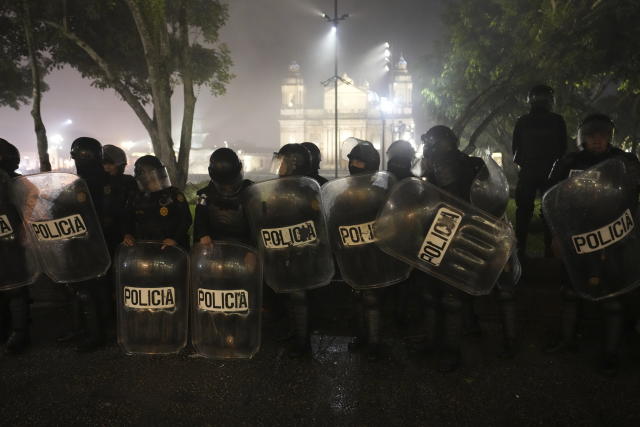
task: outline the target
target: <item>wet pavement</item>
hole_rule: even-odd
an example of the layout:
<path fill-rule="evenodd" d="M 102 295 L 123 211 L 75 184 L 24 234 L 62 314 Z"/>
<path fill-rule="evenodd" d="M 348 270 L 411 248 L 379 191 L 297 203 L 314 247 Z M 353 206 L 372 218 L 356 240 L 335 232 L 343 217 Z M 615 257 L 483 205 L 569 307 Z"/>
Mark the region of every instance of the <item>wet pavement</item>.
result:
<path fill-rule="evenodd" d="M 287 357 L 283 340 L 284 320 L 264 322 L 263 347 L 253 360 L 209 360 L 186 353 L 174 356 L 125 356 L 114 343 L 92 354 L 76 354 L 71 347 L 58 345 L 54 338 L 66 329 L 69 318 L 64 295 L 57 288 L 37 289 L 33 318 L 34 346 L 20 357 L 0 356 L 0 424 L 5 425 L 286 425 L 519 425 L 572 425 L 640 426 L 640 337 L 630 327 L 626 330 L 620 372 L 616 378 L 605 377 L 595 369 L 599 343 L 598 312 L 593 305 L 585 304 L 579 352 L 548 356 L 542 350 L 548 336 L 548 326 L 557 320 L 559 298 L 552 265 L 539 260 L 518 296 L 522 340 L 520 353 L 513 361 L 500 357 L 501 331 L 495 297 L 489 296 L 476 300 L 483 334 L 464 337 L 463 366 L 451 375 L 437 372 L 435 356 L 412 351 L 406 344 L 422 333 L 417 303 L 409 309 L 409 326 L 400 327 L 394 320 L 389 297 L 386 305 L 384 337 L 386 351 L 381 361 L 370 362 L 362 355 L 348 352 L 348 344 L 354 337 L 353 293 L 343 284 L 335 284 L 314 293 L 312 357 L 294 361 Z M 635 295 L 626 299 L 630 308 L 638 307 Z"/>

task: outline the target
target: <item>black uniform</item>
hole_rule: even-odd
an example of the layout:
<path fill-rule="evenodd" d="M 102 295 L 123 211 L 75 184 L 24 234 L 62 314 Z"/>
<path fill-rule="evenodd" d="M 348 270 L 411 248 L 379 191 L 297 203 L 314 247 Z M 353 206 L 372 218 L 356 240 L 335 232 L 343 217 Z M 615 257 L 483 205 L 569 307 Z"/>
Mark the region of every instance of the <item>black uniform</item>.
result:
<path fill-rule="evenodd" d="M 236 193 L 228 195 L 221 193 L 212 181 L 208 186 L 199 190 L 195 212 L 194 233 L 194 243 L 198 242 L 201 238 L 208 235 L 214 240 L 233 240 L 253 245 L 253 240 L 242 202 L 242 197 L 245 189 L 253 183 L 249 180 L 243 180 Z"/>
<path fill-rule="evenodd" d="M 170 187 L 153 193 L 139 192 L 130 200 L 127 210 L 128 219 L 125 221 L 123 234 L 130 234 L 140 240 L 152 240 L 161 241 L 167 238 L 173 239 L 185 249 L 189 250 L 188 231 L 193 220 L 184 194 L 174 187 Z"/>
<path fill-rule="evenodd" d="M 427 322 L 430 326 L 428 340 L 433 344 L 441 340 L 443 352 L 440 359 L 439 367 L 440 371 L 450 371 L 456 368 L 459 363 L 460 343 L 464 319 L 463 314 L 470 311 L 463 311 L 463 304 L 471 307 L 472 301 L 470 296 L 459 290 L 433 277 L 419 272 L 423 277 L 423 281 L 428 283 L 422 287 L 426 305 L 425 316 Z M 424 176 L 433 184 L 446 191 L 468 202 L 472 181 L 483 167 L 485 163 L 479 158 L 469 156 L 457 150 L 453 150 L 442 156 L 431 160 L 423 172 Z"/>
<path fill-rule="evenodd" d="M 529 224 L 533 214 L 535 198 L 538 191 L 542 194 L 550 187 L 547 178 L 555 161 L 564 155 L 567 149 L 567 134 L 565 121 L 561 116 L 541 107 L 533 107 L 531 112 L 519 118 L 514 129 L 512 147 L 515 163 L 521 167 L 515 196 L 516 204 L 516 236 L 522 260 L 526 252 L 526 246 Z M 546 253 L 549 254 L 550 246 L 550 236 L 545 226 L 545 245 Z"/>
<path fill-rule="evenodd" d="M 101 221 L 102 222 L 105 239 L 111 255 L 113 257 L 116 249 L 123 240 L 123 222 L 126 220 L 125 209 L 128 200 L 137 194 L 138 190 L 135 180 L 132 176 L 123 174 L 115 175 L 106 174 L 103 190 L 103 205 Z"/>
<path fill-rule="evenodd" d="M 9 171 L 0 167 L 0 174 L 5 174 L 0 180 L 0 210 L 0 257 L 3 261 L 0 276 L 2 282 L 11 283 L 19 283 L 28 280 L 27 262 L 24 248 L 20 242 L 24 237 L 24 229 L 16 208 L 8 201 L 8 179 L 18 176 L 13 170 Z M 9 354 L 18 354 L 30 343 L 29 325 L 30 319 L 30 301 L 28 287 L 24 286 L 14 289 L 0 291 L 0 342 L 7 340 L 5 352 Z"/>
<path fill-rule="evenodd" d="M 616 157 L 623 158 L 630 164 L 640 168 L 640 163 L 635 155 L 623 151 L 610 145 L 604 153 L 597 154 L 584 150 L 568 154 L 556 162 L 550 174 L 549 179 L 550 184 L 554 185 L 570 176 L 573 171 L 585 170 L 608 159 Z M 619 349 L 622 332 L 623 316 L 622 304 L 620 298 L 609 298 L 599 303 L 603 309 L 605 324 L 605 336 L 603 360 L 603 369 L 614 373 L 617 365 L 617 356 Z M 566 348 L 575 348 L 576 343 L 577 321 L 580 299 L 570 284 L 567 272 L 563 270 L 562 285 L 562 291 L 563 303 L 561 321 L 561 337 L 560 341 L 550 346 L 547 350 L 552 352 Z M 612 266 L 606 267 L 601 260 L 595 259 L 584 267 L 594 271 L 594 277 L 606 277 L 606 270 Z M 604 260 L 610 262 L 622 262 L 618 260 Z"/>

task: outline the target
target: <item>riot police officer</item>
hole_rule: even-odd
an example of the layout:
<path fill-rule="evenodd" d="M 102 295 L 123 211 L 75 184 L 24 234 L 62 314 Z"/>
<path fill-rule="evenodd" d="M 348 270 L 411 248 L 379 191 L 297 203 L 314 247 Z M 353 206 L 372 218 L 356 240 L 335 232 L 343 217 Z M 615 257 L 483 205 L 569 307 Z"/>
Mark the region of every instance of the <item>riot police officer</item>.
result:
<path fill-rule="evenodd" d="M 103 209 L 102 222 L 104 235 L 112 258 L 116 248 L 123 241 L 122 228 L 122 223 L 125 219 L 123 213 L 127 204 L 127 200 L 135 195 L 137 191 L 137 185 L 133 177 L 124 173 L 127 164 L 127 160 L 125 152 L 117 146 L 111 145 L 103 145 L 103 167 L 106 173 L 106 180 L 103 192 Z"/>
<path fill-rule="evenodd" d="M 81 282 L 74 283 L 72 287 L 75 291 L 80 314 L 79 321 L 85 325 L 81 329 L 82 335 L 81 342 L 77 348 L 79 352 L 92 351 L 101 346 L 104 340 L 104 328 L 111 311 L 111 300 L 109 294 L 109 283 L 104 277 L 100 277 Z M 75 163 L 78 175 L 86 181 L 95 208 L 99 218 L 103 218 L 104 212 L 104 193 L 107 175 L 102 166 L 102 145 L 98 140 L 88 137 L 80 137 L 73 141 L 71 148 L 71 156 Z"/>
<path fill-rule="evenodd" d="M 471 185 L 474 179 L 483 167 L 484 163 L 480 158 L 468 156 L 458 149 L 459 143 L 458 139 L 451 129 L 445 126 L 435 126 L 422 136 L 423 145 L 422 175 L 431 183 L 447 192 L 469 202 Z M 460 362 L 460 343 L 463 325 L 463 305 L 471 303 L 469 296 L 447 284 L 433 277 L 422 274 L 423 280 L 428 283 L 422 287 L 425 301 L 425 316 L 428 326 L 428 345 L 433 346 L 442 340 L 442 347 L 439 355 L 438 368 L 441 372 L 449 372 L 455 370 Z"/>
<path fill-rule="evenodd" d="M 358 331 L 356 340 L 349 348 L 355 350 L 366 345 L 367 356 L 371 360 L 377 360 L 380 355 L 380 329 L 381 309 L 380 304 L 382 289 L 367 289 L 359 292 L 358 313 Z M 353 148 L 347 156 L 349 161 L 348 168 L 351 175 L 374 173 L 379 170 L 380 156 L 378 152 L 369 141 L 359 141 L 357 145 Z"/>
<path fill-rule="evenodd" d="M 192 219 L 188 204 L 183 193 L 176 188 L 171 186 L 171 182 L 166 169 L 157 157 L 151 155 L 147 155 L 138 159 L 135 164 L 134 175 L 140 191 L 130 200 L 127 210 L 128 218 L 124 225 L 124 238 L 123 243 L 128 246 L 133 246 L 136 239 L 161 241 L 166 246 L 179 245 L 186 249 L 190 247 L 188 239 L 188 232 Z"/>
<path fill-rule="evenodd" d="M 623 159 L 634 175 L 637 182 L 640 165 L 636 156 L 612 146 L 615 130 L 615 125 L 609 117 L 603 114 L 590 114 L 579 124 L 577 142 L 580 151 L 568 154 L 555 163 L 549 177 L 551 186 L 567 178 L 573 173 L 587 169 L 608 159 L 617 157 Z M 622 304 L 618 296 L 606 299 L 599 303 L 603 310 L 605 329 L 605 338 L 600 367 L 604 373 L 613 375 L 617 372 L 619 347 L 622 333 L 623 319 Z M 547 350 L 553 352 L 576 347 L 576 335 L 579 298 L 569 283 L 566 270 L 563 276 L 563 287 L 562 291 L 563 303 L 561 321 L 561 339 L 556 343 L 551 345 Z M 595 264 L 588 267 L 594 270 L 594 276 L 589 280 L 615 280 L 610 277 L 616 275 L 601 271 Z M 636 207 L 638 195 L 637 189 L 632 204 L 632 210 Z M 602 269 L 607 270 L 606 265 Z"/>
<path fill-rule="evenodd" d="M 311 155 L 312 162 L 311 163 L 311 171 L 308 176 L 316 180 L 321 186 L 329 180 L 319 175 L 320 163 L 322 159 L 320 150 L 317 145 L 311 142 L 304 142 L 300 144 L 307 149 Z"/>
<path fill-rule="evenodd" d="M 209 174 L 211 180 L 209 184 L 197 192 L 197 203 L 195 212 L 194 233 L 194 241 L 209 245 L 214 240 L 234 240 L 249 244 L 252 242 L 249 226 L 242 203 L 242 197 L 246 188 L 253 183 L 249 180 L 243 179 L 242 164 L 234 151 L 228 148 L 219 148 L 210 155 Z"/>
<path fill-rule="evenodd" d="M 22 238 L 20 230 L 22 230 L 20 218 L 17 211 L 8 199 L 8 191 L 9 179 L 20 175 L 16 174 L 20 161 L 20 155 L 18 149 L 6 140 L 0 138 L 0 187 L 0 213 L 3 226 L 0 232 L 0 253 L 3 259 L 2 276 L 12 281 L 21 281 L 21 277 L 25 276 L 26 262 L 24 250 L 14 243 Z M 26 285 L 15 289 L 5 290 L 0 290 L 0 339 L 3 343 L 6 339 L 5 354 L 20 354 L 30 345 L 30 334 L 29 330 L 30 316 L 30 303 L 29 292 Z"/>
<path fill-rule="evenodd" d="M 399 181 L 405 178 L 415 176 L 412 172 L 413 163 L 415 159 L 415 150 L 410 142 L 403 140 L 397 140 L 390 145 L 387 151 L 387 171 L 393 174 L 397 179 Z"/>
<path fill-rule="evenodd" d="M 543 194 L 550 186 L 547 180 L 550 171 L 555 161 L 564 155 L 567 149 L 567 134 L 565 121 L 561 116 L 551 111 L 554 101 L 554 90 L 548 86 L 538 85 L 531 89 L 528 96 L 528 102 L 531 107 L 530 112 L 520 117 L 517 122 L 513 133 L 512 150 L 514 157 L 514 161 L 520 168 L 519 177 L 515 195 L 516 205 L 516 221 L 515 228 L 520 259 L 524 262 L 526 258 L 526 248 L 529 224 L 534 210 L 534 203 L 537 193 Z M 545 225 L 545 256 L 550 256 L 550 235 Z"/>
<path fill-rule="evenodd" d="M 290 318 L 294 333 L 294 340 L 288 352 L 290 357 L 295 358 L 301 357 L 309 353 L 311 349 L 310 342 L 309 313 L 309 296 L 306 290 L 288 292 L 289 298 L 289 306 Z M 311 153 L 301 144 L 287 144 L 282 146 L 276 155 L 272 171 L 277 173 L 279 177 L 298 176 L 309 176 L 312 172 L 312 160 Z"/>

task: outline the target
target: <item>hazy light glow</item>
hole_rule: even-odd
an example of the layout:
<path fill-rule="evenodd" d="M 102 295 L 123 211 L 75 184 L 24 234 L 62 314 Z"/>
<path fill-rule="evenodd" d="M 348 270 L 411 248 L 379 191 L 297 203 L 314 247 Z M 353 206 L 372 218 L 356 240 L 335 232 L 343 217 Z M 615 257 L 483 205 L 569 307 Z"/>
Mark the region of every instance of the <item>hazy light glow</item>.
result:
<path fill-rule="evenodd" d="M 120 143 L 120 146 L 126 151 L 128 151 L 132 149 L 135 144 L 133 141 L 129 140 L 125 140 Z"/>
<path fill-rule="evenodd" d="M 73 124 L 73 123 L 72 119 L 68 119 L 64 121 L 63 124 L 63 125 L 68 126 L 72 124 Z"/>
<path fill-rule="evenodd" d="M 331 28 L 331 34 L 333 35 L 337 32 L 337 28 L 334 24 Z"/>
<path fill-rule="evenodd" d="M 389 114 L 392 112 L 395 105 L 394 101 L 389 99 L 385 97 L 381 97 L 380 100 L 380 110 L 385 114 Z"/>
<path fill-rule="evenodd" d="M 48 139 L 54 144 L 59 144 L 63 142 L 64 140 L 64 138 L 59 134 L 54 134 Z"/>

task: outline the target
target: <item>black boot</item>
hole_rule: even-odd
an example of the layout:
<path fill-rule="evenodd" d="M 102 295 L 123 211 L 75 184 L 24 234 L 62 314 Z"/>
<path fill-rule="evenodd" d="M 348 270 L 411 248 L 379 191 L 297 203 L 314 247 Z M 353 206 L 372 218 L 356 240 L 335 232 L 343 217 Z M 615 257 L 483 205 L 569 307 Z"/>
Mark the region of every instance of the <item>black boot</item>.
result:
<path fill-rule="evenodd" d="M 57 342 L 63 344 L 78 341 L 76 340 L 81 340 L 84 335 L 84 330 L 81 328 L 84 323 L 82 317 L 79 300 L 77 293 L 70 285 L 66 285 L 66 288 L 70 295 L 71 303 L 71 328 L 55 339 Z"/>
<path fill-rule="evenodd" d="M 438 371 L 445 373 L 454 371 L 460 366 L 460 343 L 461 339 L 463 322 L 461 310 L 462 310 L 462 304 L 461 297 L 454 291 L 449 291 L 443 296 L 442 305 L 444 314 L 443 325 L 443 347 L 438 362 Z"/>
<path fill-rule="evenodd" d="M 101 325 L 98 307 L 95 297 L 87 287 L 92 285 L 83 285 L 81 289 L 78 290 L 78 296 L 80 308 L 85 322 L 85 333 L 83 339 L 76 348 L 76 352 L 91 352 L 96 350 L 103 345 L 103 333 Z"/>
<path fill-rule="evenodd" d="M 616 376 L 618 369 L 618 357 L 623 327 L 623 311 L 621 302 L 616 298 L 606 300 L 602 304 L 604 313 L 604 349 L 602 358 L 600 362 L 600 369 L 603 374 L 610 376 Z"/>
<path fill-rule="evenodd" d="M 288 351 L 289 358 L 301 358 L 311 353 L 309 330 L 309 317 L 308 296 L 306 291 L 296 291 L 290 293 L 291 312 L 291 316 L 293 324 L 294 334 L 294 340 Z"/>
<path fill-rule="evenodd" d="M 382 354 L 382 348 L 380 342 L 380 308 L 378 290 L 368 290 L 363 292 L 364 306 L 366 318 L 367 336 L 367 357 L 369 361 L 378 361 Z"/>
<path fill-rule="evenodd" d="M 29 331 L 30 315 L 29 296 L 27 288 L 21 288 L 16 290 L 10 291 L 9 298 L 9 309 L 11 316 L 12 333 L 6 343 L 5 353 L 9 355 L 16 355 L 24 352 L 30 344 L 30 335 Z"/>
<path fill-rule="evenodd" d="M 577 333 L 578 311 L 578 305 L 579 303 L 577 294 L 572 290 L 565 287 L 563 290 L 563 300 L 561 318 L 561 338 L 548 346 L 545 350 L 548 353 L 556 353 L 568 351 L 575 352 L 577 349 Z"/>
<path fill-rule="evenodd" d="M 499 301 L 502 320 L 503 336 L 503 356 L 506 358 L 514 358 L 519 349 L 517 338 L 517 329 L 516 306 L 514 296 L 512 290 L 499 290 Z"/>

